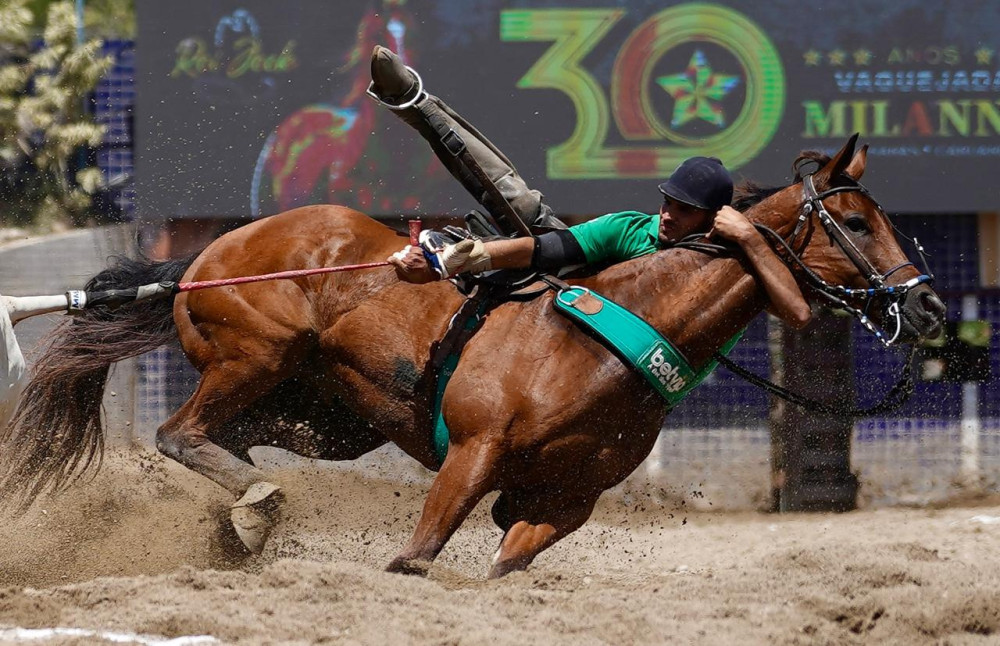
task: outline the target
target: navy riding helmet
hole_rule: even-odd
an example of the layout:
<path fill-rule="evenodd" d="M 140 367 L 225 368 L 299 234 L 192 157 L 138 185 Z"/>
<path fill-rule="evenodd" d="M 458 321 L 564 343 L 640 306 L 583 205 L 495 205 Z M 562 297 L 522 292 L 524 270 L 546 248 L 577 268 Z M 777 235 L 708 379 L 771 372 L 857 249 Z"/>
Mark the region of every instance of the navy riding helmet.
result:
<path fill-rule="evenodd" d="M 731 176 L 718 158 L 712 157 L 692 157 L 680 164 L 667 181 L 657 186 L 662 194 L 680 202 L 698 208 L 716 212 L 722 207 L 731 203 L 733 195 L 733 181 Z"/>

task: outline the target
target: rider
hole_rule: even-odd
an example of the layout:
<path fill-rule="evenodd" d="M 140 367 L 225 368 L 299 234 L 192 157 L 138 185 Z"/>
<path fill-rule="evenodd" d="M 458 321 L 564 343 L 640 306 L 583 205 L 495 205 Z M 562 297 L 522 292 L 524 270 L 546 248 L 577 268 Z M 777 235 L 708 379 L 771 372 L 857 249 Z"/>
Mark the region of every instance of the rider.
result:
<path fill-rule="evenodd" d="M 758 275 L 772 304 L 772 311 L 792 327 L 803 328 L 811 318 L 811 311 L 791 273 L 749 221 L 730 205 L 733 193 L 733 179 L 718 158 L 694 157 L 685 161 L 658 187 L 663 199 L 658 216 L 632 211 L 608 214 L 569 228 L 554 217 L 538 191 L 529 190 L 508 159 L 475 129 L 440 100 L 424 92 L 419 77 L 386 48 L 376 47 L 373 53 L 371 93 L 426 138 L 451 172 L 494 216 L 508 212 L 504 199 L 522 221 L 531 226 L 531 236 L 483 241 L 464 240 L 441 247 L 431 256 L 436 268 L 431 267 L 421 247 L 409 246 L 389 258 L 401 280 L 424 283 L 467 272 L 476 273 L 493 269 L 532 268 L 550 272 L 575 265 L 611 264 L 642 256 L 673 245 L 690 234 L 705 233 L 737 243 Z M 497 217 L 505 235 L 516 234 L 523 228 Z M 497 189 L 482 185 L 488 177 Z"/>

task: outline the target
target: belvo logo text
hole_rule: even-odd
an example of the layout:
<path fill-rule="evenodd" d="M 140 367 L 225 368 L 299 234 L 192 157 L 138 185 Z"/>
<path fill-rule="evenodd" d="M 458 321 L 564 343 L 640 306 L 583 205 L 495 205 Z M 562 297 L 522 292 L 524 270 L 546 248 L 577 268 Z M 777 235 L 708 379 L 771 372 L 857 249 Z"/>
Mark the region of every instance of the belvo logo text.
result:
<path fill-rule="evenodd" d="M 771 141 L 781 120 L 785 101 L 785 75 L 778 52 L 763 30 L 741 13 L 715 4 L 687 3 L 658 12 L 634 29 L 616 53 L 608 90 L 581 62 L 625 15 L 625 9 L 567 9 L 505 10 L 501 16 L 501 39 L 508 41 L 555 41 L 518 82 L 519 88 L 552 88 L 564 92 L 573 102 L 577 122 L 569 139 L 547 150 L 548 177 L 563 179 L 657 178 L 670 174 L 679 163 L 693 155 L 721 157 L 731 169 L 748 163 Z M 612 120 L 617 132 L 611 133 Z"/>
<path fill-rule="evenodd" d="M 640 366 L 651 374 L 663 387 L 667 392 L 676 393 L 682 390 L 686 384 L 686 380 L 679 375 L 680 367 L 670 362 L 669 358 L 675 355 L 661 340 L 648 350 L 641 360 Z"/>

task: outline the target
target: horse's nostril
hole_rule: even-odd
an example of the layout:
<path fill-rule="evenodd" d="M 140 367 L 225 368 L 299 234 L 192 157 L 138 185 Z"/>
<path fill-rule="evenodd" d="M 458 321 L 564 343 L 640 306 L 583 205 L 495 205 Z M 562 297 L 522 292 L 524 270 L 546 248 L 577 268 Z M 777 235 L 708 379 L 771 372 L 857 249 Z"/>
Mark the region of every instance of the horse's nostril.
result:
<path fill-rule="evenodd" d="M 943 318 L 946 312 L 946 305 L 932 292 L 925 292 L 920 295 L 920 302 L 921 306 L 925 312 L 939 319 Z"/>

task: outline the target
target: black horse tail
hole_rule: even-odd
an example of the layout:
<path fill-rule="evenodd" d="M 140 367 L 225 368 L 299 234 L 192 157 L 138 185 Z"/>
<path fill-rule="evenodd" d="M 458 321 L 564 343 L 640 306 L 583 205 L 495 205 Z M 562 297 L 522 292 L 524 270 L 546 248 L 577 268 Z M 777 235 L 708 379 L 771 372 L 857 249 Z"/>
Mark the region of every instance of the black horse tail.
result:
<path fill-rule="evenodd" d="M 111 364 L 152 350 L 176 338 L 176 331 L 172 313 L 173 296 L 132 302 L 114 309 L 103 307 L 87 310 L 60 324 L 44 339 L 20 403 L 8 428 L 0 429 L 0 491 L 17 501 L 24 510 L 44 491 L 60 491 L 102 461 L 104 447 L 104 436 L 101 418 L 102 400 Z M 160 262 L 116 256 L 109 267 L 92 278 L 85 287 L 87 292 L 128 289 L 147 284 L 179 280 L 198 254 L 185 259 Z"/>

